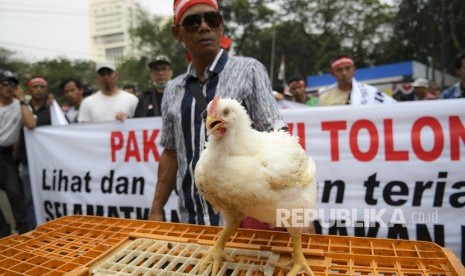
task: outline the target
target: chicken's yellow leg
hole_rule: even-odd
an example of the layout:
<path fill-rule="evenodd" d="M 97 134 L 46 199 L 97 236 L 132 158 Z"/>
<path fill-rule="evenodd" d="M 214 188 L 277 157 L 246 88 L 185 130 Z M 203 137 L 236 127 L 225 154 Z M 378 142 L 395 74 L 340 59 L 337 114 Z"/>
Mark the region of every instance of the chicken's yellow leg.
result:
<path fill-rule="evenodd" d="M 299 232 L 290 231 L 290 233 L 293 243 L 293 260 L 294 264 L 287 276 L 294 276 L 298 274 L 301 270 L 303 270 L 310 276 L 315 276 L 313 272 L 309 266 L 304 256 L 302 251 L 301 238 L 301 233 Z"/>
<path fill-rule="evenodd" d="M 216 275 L 219 269 L 221 263 L 224 258 L 228 261 L 233 262 L 235 261 L 223 251 L 229 238 L 232 234 L 236 232 L 240 224 L 240 221 L 233 223 L 227 223 L 221 233 L 219 238 L 215 244 L 202 259 L 200 263 L 199 272 L 202 273 L 205 271 L 209 264 L 213 259 L 213 266 L 211 275 Z"/>

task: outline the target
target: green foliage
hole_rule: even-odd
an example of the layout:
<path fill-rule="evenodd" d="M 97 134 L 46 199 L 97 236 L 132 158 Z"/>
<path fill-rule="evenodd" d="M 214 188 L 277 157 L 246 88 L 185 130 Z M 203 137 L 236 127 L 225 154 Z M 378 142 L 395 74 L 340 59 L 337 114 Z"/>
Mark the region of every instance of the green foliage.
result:
<path fill-rule="evenodd" d="M 59 87 L 60 84 L 63 79 L 71 77 L 81 79 L 85 83 L 97 88 L 95 78 L 95 63 L 91 61 L 77 60 L 73 61 L 63 58 L 59 58 L 57 59 L 40 61 L 36 63 L 31 64 L 29 71 L 23 75 L 27 79 L 37 75 L 45 77 L 48 83 L 48 89 L 49 93 L 53 93 L 58 102 L 62 103 L 65 99 L 64 98 L 63 93 Z"/>
<path fill-rule="evenodd" d="M 329 61 L 335 56 L 342 54 L 348 54 L 354 56 L 358 65 L 362 66 L 373 63 L 371 59 L 378 43 L 382 43 L 384 39 L 383 35 L 388 29 L 393 13 L 389 7 L 373 0 L 348 0 L 344 1 L 328 0 L 307 1 L 303 0 L 290 0 L 282 2 L 282 9 L 278 9 L 281 21 L 277 23 L 283 27 L 282 35 L 278 36 L 277 42 L 277 49 L 282 48 L 287 54 L 285 59 L 291 63 L 286 63 L 287 71 L 294 72 L 305 76 L 322 72 L 329 72 Z"/>
<path fill-rule="evenodd" d="M 269 69 L 274 68 L 273 76 L 276 84 L 279 65 L 282 55 L 286 60 L 286 78 L 298 75 L 305 76 L 329 71 L 328 63 L 335 55 L 346 54 L 353 55 L 358 67 L 410 60 L 428 63 L 428 56 L 437 69 L 445 69 L 450 73 L 454 73 L 453 62 L 457 54 L 465 49 L 465 0 L 393 0 L 400 4 L 392 7 L 379 0 L 224 0 L 219 2 L 225 21 L 225 34 L 233 39 L 232 54 L 252 57 L 263 63 Z M 128 57 L 120 62 L 118 66 L 120 85 L 129 82 L 136 84 L 139 90 L 146 90 L 149 80 L 147 64 L 151 58 L 162 53 L 172 59 L 174 77 L 186 71 L 186 51 L 174 39 L 171 33 L 171 19 L 153 16 L 146 12 L 141 15 L 141 25 L 135 29 L 130 30 L 133 43 L 142 53 L 141 57 Z M 32 75 L 44 75 L 49 82 L 49 90 L 60 96 L 58 85 L 63 77 L 79 77 L 85 82 L 95 85 L 94 63 L 90 61 L 72 61 L 61 58 L 30 63 L 16 57 L 15 53 L 4 49 L 0 49 L 0 68 L 14 70 L 23 82 Z M 275 37 L 275 48 L 272 54 L 273 37 Z M 274 64 L 270 64 L 274 54 Z"/>
<path fill-rule="evenodd" d="M 0 69 L 7 70 L 9 70 L 16 73 L 21 81 L 24 73 L 28 72 L 29 68 L 30 65 L 26 62 L 15 57 L 15 52 L 6 49 L 0 48 Z"/>
<path fill-rule="evenodd" d="M 186 53 L 179 43 L 177 43 L 171 33 L 172 21 L 161 17 L 151 17 L 146 15 L 141 18 L 141 22 L 140 26 L 134 29 L 130 30 L 131 35 L 136 43 L 136 47 L 142 51 L 142 58 L 145 63 L 142 63 L 143 66 L 139 68 L 139 74 L 141 73 L 140 69 L 148 70 L 147 65 L 151 58 L 161 54 L 168 56 L 172 62 L 173 72 L 175 76 L 185 72 L 187 64 L 186 59 Z M 120 75 L 125 76 L 125 72 L 120 72 Z M 124 64 L 127 61 L 123 61 Z"/>
<path fill-rule="evenodd" d="M 146 56 L 140 59 L 132 58 L 124 60 L 119 66 L 118 69 L 119 77 L 119 81 L 120 87 L 127 83 L 131 83 L 135 85 L 137 89 L 140 93 L 146 90 L 149 84 L 148 82 L 149 78 L 148 70 L 147 66 L 148 62 Z"/>
<path fill-rule="evenodd" d="M 437 68 L 447 70 L 449 73 L 454 74 L 453 64 L 455 57 L 465 49 L 465 6 L 465 1 L 461 0 L 451 0 L 447 1 L 439 0 L 420 1 L 412 0 L 402 0 L 400 4 L 399 9 L 392 23 L 393 27 L 393 35 L 386 45 L 383 56 L 380 56 L 380 61 L 390 60 L 394 59 L 401 60 L 408 60 L 413 59 L 426 64 L 430 64 Z"/>
<path fill-rule="evenodd" d="M 10 70 L 16 73 L 24 90 L 27 91 L 26 83 L 31 77 L 38 76 L 42 76 L 47 80 L 49 93 L 53 93 L 59 102 L 63 102 L 63 94 L 59 87 L 59 85 L 64 78 L 72 77 L 79 78 L 85 83 L 96 87 L 95 82 L 95 63 L 91 61 L 79 60 L 72 61 L 64 58 L 60 58 L 51 60 L 43 60 L 36 63 L 28 63 L 16 57 L 15 53 L 4 49 L 0 49 L 0 68 Z"/>

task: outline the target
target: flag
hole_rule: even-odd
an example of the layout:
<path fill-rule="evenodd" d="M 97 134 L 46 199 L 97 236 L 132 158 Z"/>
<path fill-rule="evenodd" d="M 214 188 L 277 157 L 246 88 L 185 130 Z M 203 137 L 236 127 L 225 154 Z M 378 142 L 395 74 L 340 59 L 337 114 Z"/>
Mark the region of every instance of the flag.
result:
<path fill-rule="evenodd" d="M 284 82 L 285 78 L 285 57 L 283 56 L 282 55 L 281 59 L 278 75 L 278 80 L 280 80 Z"/>
<path fill-rule="evenodd" d="M 51 107 L 50 105 L 50 109 L 51 121 L 52 125 L 68 125 L 68 122 L 65 116 L 56 100 L 53 100 Z"/>

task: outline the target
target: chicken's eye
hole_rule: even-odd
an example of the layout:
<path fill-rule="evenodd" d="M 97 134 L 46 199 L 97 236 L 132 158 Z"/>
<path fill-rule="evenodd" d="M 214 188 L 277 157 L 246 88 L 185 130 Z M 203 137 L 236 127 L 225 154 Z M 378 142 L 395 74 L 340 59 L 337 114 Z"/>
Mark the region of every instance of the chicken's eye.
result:
<path fill-rule="evenodd" d="M 229 109 L 225 109 L 223 112 L 223 116 L 226 117 L 229 115 L 230 111 Z"/>

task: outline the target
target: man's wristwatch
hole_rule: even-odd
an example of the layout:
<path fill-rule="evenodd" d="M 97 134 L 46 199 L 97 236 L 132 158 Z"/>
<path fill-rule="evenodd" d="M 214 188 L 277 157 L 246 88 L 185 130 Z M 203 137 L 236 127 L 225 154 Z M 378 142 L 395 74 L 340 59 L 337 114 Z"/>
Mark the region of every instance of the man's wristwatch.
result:
<path fill-rule="evenodd" d="M 21 103 L 19 104 L 26 106 L 28 106 L 28 102 L 24 100 L 23 100 L 19 102 Z"/>

